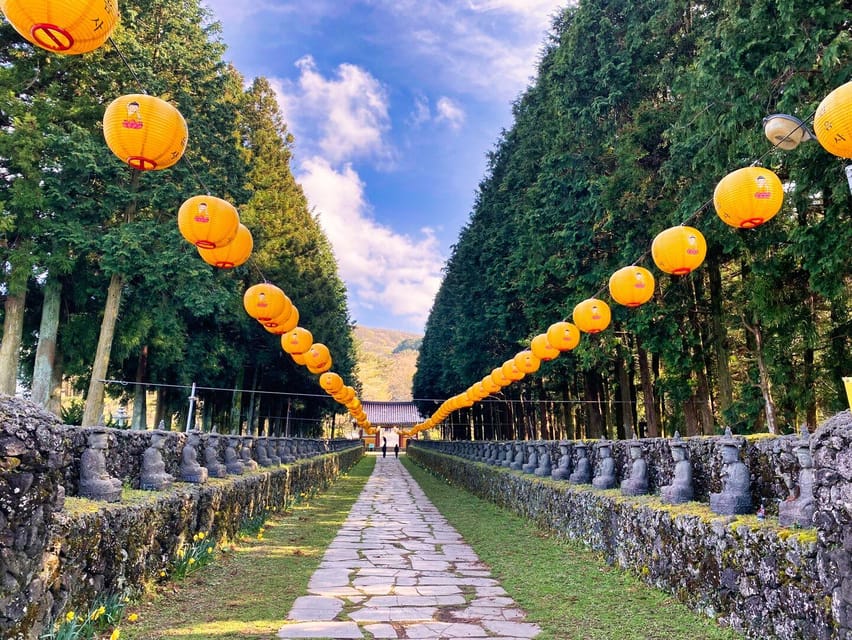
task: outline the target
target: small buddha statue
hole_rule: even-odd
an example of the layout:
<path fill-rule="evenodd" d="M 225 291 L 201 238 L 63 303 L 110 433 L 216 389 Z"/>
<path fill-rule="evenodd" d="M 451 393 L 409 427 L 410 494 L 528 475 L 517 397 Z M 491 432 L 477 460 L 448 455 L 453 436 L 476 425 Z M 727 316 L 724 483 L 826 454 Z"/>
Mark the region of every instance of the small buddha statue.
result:
<path fill-rule="evenodd" d="M 686 444 L 681 438 L 677 430 L 669 444 L 672 457 L 675 463 L 674 474 L 672 484 L 661 487 L 661 499 L 664 503 L 673 504 L 681 504 L 692 500 L 694 496 L 694 490 L 692 476 L 692 465 L 687 456 L 687 449 Z"/>
<path fill-rule="evenodd" d="M 595 475 L 592 480 L 593 486 L 598 489 L 611 489 L 616 486 L 615 469 L 615 464 L 611 454 L 611 443 L 603 438 L 601 441 L 595 444 L 598 458 L 598 462 Z"/>
<path fill-rule="evenodd" d="M 647 463 L 644 459 L 642 445 L 641 441 L 634 437 L 628 444 L 628 453 L 631 460 L 629 474 L 621 483 L 621 491 L 623 495 L 630 496 L 634 496 L 647 494 L 649 489 Z"/>
<path fill-rule="evenodd" d="M 170 474 L 166 472 L 166 468 L 162 456 L 162 450 L 166 441 L 166 432 L 155 430 L 152 434 L 149 446 L 144 452 L 142 458 L 142 466 L 140 478 L 140 488 L 144 490 L 161 490 L 166 489 L 174 482 L 174 477 Z"/>
<path fill-rule="evenodd" d="M 221 463 L 219 459 L 219 440 L 217 434 L 210 434 L 207 438 L 204 449 L 204 454 L 205 466 L 210 477 L 219 478 L 227 477 L 227 469 L 226 465 Z"/>
<path fill-rule="evenodd" d="M 197 483 L 201 484 L 206 482 L 208 478 L 208 470 L 197 462 L 197 447 L 200 443 L 200 434 L 196 431 L 190 431 L 183 448 L 181 458 L 180 473 L 181 479 L 185 482 Z"/>
<path fill-rule="evenodd" d="M 513 461 L 514 455 L 514 442 L 507 442 L 503 444 L 504 452 L 501 462 L 501 466 L 505 468 L 509 468 Z"/>
<path fill-rule="evenodd" d="M 80 465 L 80 473 L 79 496 L 109 502 L 117 502 L 121 500 L 122 484 L 120 479 L 110 476 L 106 467 L 106 453 L 108 449 L 108 434 L 106 430 L 95 428 L 89 435 L 87 441 L 87 447 L 81 456 Z"/>
<path fill-rule="evenodd" d="M 272 466 L 272 463 L 268 456 L 267 450 L 266 439 L 264 438 L 258 438 L 254 443 L 255 456 L 259 465 L 262 467 L 268 467 Z"/>
<path fill-rule="evenodd" d="M 557 466 L 558 467 L 551 472 L 551 478 L 554 480 L 568 480 L 571 473 L 571 457 L 568 451 L 568 443 L 564 441 L 559 442 L 560 457 Z"/>
<path fill-rule="evenodd" d="M 552 472 L 552 464 L 549 447 L 546 443 L 542 442 L 537 445 L 538 461 L 538 465 L 534 472 L 535 475 L 541 477 L 550 477 Z"/>
<path fill-rule="evenodd" d="M 271 466 L 276 467 L 281 465 L 281 459 L 277 451 L 277 438 L 271 437 L 266 438 L 267 456 L 270 460 Z"/>
<path fill-rule="evenodd" d="M 513 460 L 509 465 L 512 470 L 522 471 L 525 460 L 525 447 L 523 442 L 518 441 L 514 443 L 514 450 L 515 452 Z"/>
<path fill-rule="evenodd" d="M 279 447 L 279 454 L 281 458 L 282 462 L 287 463 L 293 462 L 294 458 L 292 447 L 292 443 L 291 439 L 284 439 L 282 443 L 283 447 L 283 453 L 281 447 Z"/>
<path fill-rule="evenodd" d="M 536 452 L 536 448 L 535 443 L 529 442 L 526 445 L 527 452 L 526 459 L 526 463 L 522 467 L 522 472 L 532 474 L 538 466 L 538 456 Z"/>
<path fill-rule="evenodd" d="M 752 503 L 750 489 L 750 475 L 748 467 L 739 459 L 741 442 L 733 437 L 729 426 L 724 435 L 719 441 L 723 466 L 721 474 L 722 480 L 722 492 L 710 494 L 710 507 L 713 512 L 722 515 L 730 515 L 751 513 Z"/>
<path fill-rule="evenodd" d="M 254 471 L 258 469 L 259 465 L 252 457 L 253 436 L 244 436 L 242 439 L 242 446 L 240 452 L 242 462 L 244 470 Z"/>
<path fill-rule="evenodd" d="M 225 452 L 225 463 L 227 474 L 240 475 L 243 473 L 243 465 L 237 452 L 240 442 L 240 437 L 235 435 L 228 436 L 227 446 Z"/>
<path fill-rule="evenodd" d="M 810 451 L 810 436 L 806 425 L 802 425 L 800 437 L 795 446 L 795 451 L 800 467 L 797 485 L 788 498 L 779 504 L 779 524 L 786 527 L 793 526 L 812 527 L 815 508 L 813 491 L 814 479 L 813 461 Z"/>
<path fill-rule="evenodd" d="M 571 484 L 590 484 L 592 480 L 591 467 L 588 457 L 587 445 L 584 442 L 580 441 L 573 444 L 573 449 L 576 453 L 577 458 L 574 470 L 571 474 L 568 479 Z"/>

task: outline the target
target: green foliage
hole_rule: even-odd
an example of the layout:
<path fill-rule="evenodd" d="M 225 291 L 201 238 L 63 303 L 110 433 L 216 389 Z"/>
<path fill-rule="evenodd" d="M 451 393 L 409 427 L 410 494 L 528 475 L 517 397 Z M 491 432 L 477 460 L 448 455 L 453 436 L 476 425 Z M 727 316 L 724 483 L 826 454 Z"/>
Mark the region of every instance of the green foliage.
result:
<path fill-rule="evenodd" d="M 710 246 L 704 267 L 683 278 L 659 274 L 656 296 L 636 311 L 614 306 L 612 329 L 595 339 L 585 335 L 579 347 L 503 392 L 508 399 L 579 400 L 566 417 L 551 410 L 548 421 L 562 424 L 552 435 L 596 436 L 621 429 L 628 417 L 622 407 L 633 412 L 632 420 L 649 420 L 649 405 L 661 417 L 655 432 L 713 433 L 721 423 L 737 424 L 744 431 L 765 430 L 769 400 L 778 407 L 778 430 L 817 419 L 842 407 L 841 368 L 852 366 L 852 340 L 849 321 L 852 268 L 848 259 L 850 197 L 836 160 L 813 143 L 789 153 L 769 152 L 759 124 L 767 113 L 810 114 L 823 95 L 847 80 L 852 69 L 847 7 L 838 0 L 816 6 L 803 0 L 741 4 L 723 1 L 689 6 L 674 2 L 585 0 L 557 15 L 534 81 L 514 106 L 514 125 L 503 133 L 492 154 L 471 215 L 455 246 L 428 321 L 414 384 L 414 397 L 444 398 L 461 392 L 525 346 L 552 323 L 567 318 L 582 299 L 604 295 L 610 273 L 634 261 L 649 267 L 651 240 L 663 229 L 686 221 L 702 230 Z M 706 206 L 717 180 L 759 157 L 788 184 L 785 208 L 773 221 L 755 230 L 731 230 Z M 524 434 L 529 417 L 520 409 L 491 427 L 483 411 L 457 417 L 464 430 L 470 417 L 486 437 Z M 646 358 L 647 378 L 641 379 L 640 358 Z"/>
<path fill-rule="evenodd" d="M 82 423 L 84 409 L 85 405 L 83 401 L 73 397 L 67 404 L 61 407 L 61 419 L 64 425 L 80 426 Z"/>
<path fill-rule="evenodd" d="M 181 580 L 192 573 L 210 564 L 214 559 L 214 553 L 216 545 L 215 540 L 208 537 L 203 533 L 196 533 L 191 542 L 183 544 L 177 551 L 171 563 L 171 576 L 177 580 Z"/>

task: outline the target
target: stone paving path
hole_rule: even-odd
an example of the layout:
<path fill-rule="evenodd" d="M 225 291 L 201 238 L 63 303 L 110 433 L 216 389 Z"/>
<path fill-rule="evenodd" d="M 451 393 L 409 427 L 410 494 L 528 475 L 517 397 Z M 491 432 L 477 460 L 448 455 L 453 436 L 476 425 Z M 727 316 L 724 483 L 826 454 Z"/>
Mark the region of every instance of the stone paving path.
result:
<path fill-rule="evenodd" d="M 278 634 L 280 638 L 384 639 L 391 638 L 427 639 L 488 638 L 496 640 L 529 640 L 539 634 L 540 628 L 524 621 L 525 615 L 494 579 L 472 550 L 438 512 L 397 459 L 379 457 L 373 474 L 309 583 L 309 595 L 297 599 Z"/>

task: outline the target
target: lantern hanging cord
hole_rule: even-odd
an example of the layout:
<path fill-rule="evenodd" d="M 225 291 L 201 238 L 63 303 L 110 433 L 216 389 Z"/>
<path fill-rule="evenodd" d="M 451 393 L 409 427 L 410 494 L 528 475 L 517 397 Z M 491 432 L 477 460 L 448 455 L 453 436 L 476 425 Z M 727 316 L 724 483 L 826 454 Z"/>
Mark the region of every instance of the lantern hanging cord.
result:
<path fill-rule="evenodd" d="M 148 93 L 145 88 L 139 77 L 116 43 L 111 36 L 108 39 L 113 48 L 116 52 L 135 80 L 138 86 L 140 93 L 144 94 Z"/>
<path fill-rule="evenodd" d="M 195 167 L 189 158 L 187 154 L 184 154 L 182 159 L 187 165 L 204 192 L 209 196 L 212 195 L 209 188 L 205 184 L 200 175 L 195 168 Z"/>

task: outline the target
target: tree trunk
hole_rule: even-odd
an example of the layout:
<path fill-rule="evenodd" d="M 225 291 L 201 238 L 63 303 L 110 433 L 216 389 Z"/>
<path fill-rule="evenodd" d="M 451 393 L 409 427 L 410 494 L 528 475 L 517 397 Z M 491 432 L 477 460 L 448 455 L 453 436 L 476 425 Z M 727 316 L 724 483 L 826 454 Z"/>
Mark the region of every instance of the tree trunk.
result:
<path fill-rule="evenodd" d="M 101 327 L 89 385 L 87 394 L 82 426 L 93 426 L 98 424 L 103 412 L 105 387 L 103 381 L 107 376 L 110 355 L 121 299 L 123 280 L 120 275 L 114 274 L 110 279 Z"/>
<path fill-rule="evenodd" d="M 616 369 L 618 380 L 618 393 L 616 397 L 616 416 L 619 438 L 624 439 L 630 438 L 636 433 L 632 409 L 633 402 L 628 365 L 629 351 L 623 344 L 618 347 L 616 359 Z"/>
<path fill-rule="evenodd" d="M 659 419 L 650 368 L 648 361 L 648 355 L 637 338 L 637 352 L 639 364 L 640 384 L 641 384 L 646 423 L 646 437 L 655 438 L 660 436 L 660 428 Z"/>
<path fill-rule="evenodd" d="M 17 384 L 17 377 L 23 329 L 26 293 L 26 281 L 20 291 L 10 291 L 7 295 L 4 307 L 5 312 L 3 328 L 3 337 L 0 343 L 0 393 L 11 395 L 15 395 Z"/>
<path fill-rule="evenodd" d="M 137 366 L 135 381 L 132 416 L 131 429 L 136 430 L 147 430 L 147 412 L 146 391 L 144 383 L 147 372 L 148 345 L 143 345 L 140 350 L 139 358 Z"/>
<path fill-rule="evenodd" d="M 759 326 L 759 323 L 749 324 L 743 315 L 742 320 L 745 327 L 753 336 L 755 341 L 755 350 L 754 350 L 759 372 L 759 387 L 763 396 L 767 431 L 772 434 L 777 434 L 775 403 L 772 396 L 772 384 L 768 368 L 764 357 L 763 346 L 762 331 Z"/>
<path fill-rule="evenodd" d="M 106 379 L 115 327 L 120 306 L 123 281 L 123 275 L 113 274 L 108 288 L 103 317 L 86 400 L 82 426 L 91 426 L 97 424 L 103 412 L 104 396 L 104 385 L 102 380 Z M 130 222 L 135 217 L 137 206 L 135 196 L 127 205 L 124 214 L 124 223 Z M 138 190 L 141 173 L 138 169 L 132 172 L 129 188 L 132 194 Z"/>
<path fill-rule="evenodd" d="M 57 348 L 54 357 L 53 367 L 51 373 L 51 387 L 47 409 L 52 413 L 58 416 L 61 416 L 62 381 L 63 377 L 63 359 L 61 349 Z"/>
<path fill-rule="evenodd" d="M 707 262 L 707 270 L 709 282 L 710 308 L 711 349 L 715 360 L 715 375 L 718 388 L 718 405 L 719 415 L 723 415 L 730 407 L 733 401 L 733 384 L 729 364 L 729 358 L 727 342 L 727 330 L 723 313 L 723 288 L 720 268 L 716 259 Z"/>
<path fill-rule="evenodd" d="M 600 393 L 599 384 L 595 373 L 591 371 L 584 373 L 586 409 L 587 416 L 586 433 L 586 438 L 599 438 L 603 433 L 603 421 L 600 403 Z"/>
<path fill-rule="evenodd" d="M 34 365 L 31 397 L 32 401 L 42 407 L 47 408 L 50 403 L 57 343 L 57 335 L 59 322 L 62 284 L 57 278 L 48 277 L 44 287 L 42 313 L 39 331 L 39 336 Z"/>
<path fill-rule="evenodd" d="M 159 430 L 161 422 L 163 424 L 166 413 L 166 399 L 164 391 L 162 388 L 157 388 L 156 395 L 156 404 L 154 420 L 154 428 Z M 164 429 L 169 430 L 171 425 L 162 424 Z"/>

